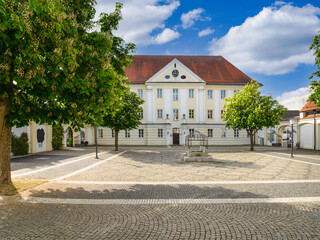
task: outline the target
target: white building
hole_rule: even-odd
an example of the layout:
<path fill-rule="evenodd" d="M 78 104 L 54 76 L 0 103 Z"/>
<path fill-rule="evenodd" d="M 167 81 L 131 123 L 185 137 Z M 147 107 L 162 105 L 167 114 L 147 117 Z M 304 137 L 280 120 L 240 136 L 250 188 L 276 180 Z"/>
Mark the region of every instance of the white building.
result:
<path fill-rule="evenodd" d="M 282 119 L 280 124 L 274 128 L 264 129 L 258 133 L 258 138 L 259 140 L 263 139 L 263 141 L 259 141 L 259 144 L 264 145 L 270 145 L 286 146 L 291 139 L 292 126 L 290 123 L 290 119 L 297 119 L 296 124 L 293 125 L 293 146 L 298 147 L 303 149 L 307 149 L 320 150 L 320 107 L 315 107 L 314 102 L 307 102 L 303 108 L 300 111 L 290 110 L 288 112 Z"/>
<path fill-rule="evenodd" d="M 12 130 L 12 134 L 17 135 L 15 136 L 20 137 L 22 133 L 27 133 L 29 142 L 29 153 L 34 153 L 48 151 L 52 151 L 52 128 L 51 126 L 46 124 L 42 125 L 37 124 L 33 122 L 30 122 L 28 126 L 18 128 L 13 126 Z"/>
<path fill-rule="evenodd" d="M 231 96 L 242 89 L 244 85 L 250 82 L 251 78 L 246 75 L 221 56 L 164 56 L 138 55 L 134 57 L 133 64 L 126 69 L 126 75 L 130 82 L 130 87 L 131 91 L 135 92 L 144 100 L 142 116 L 142 123 L 137 129 L 129 131 L 121 131 L 119 134 L 119 145 L 184 145 L 186 135 L 191 134 L 197 130 L 202 133 L 206 134 L 209 138 L 209 145 L 238 145 L 249 144 L 250 140 L 247 135 L 246 131 L 235 131 L 231 129 L 226 129 L 225 124 L 222 120 L 223 107 L 225 102 L 225 98 Z M 98 128 L 98 144 L 105 145 L 114 145 L 114 138 L 111 129 L 105 128 Z"/>

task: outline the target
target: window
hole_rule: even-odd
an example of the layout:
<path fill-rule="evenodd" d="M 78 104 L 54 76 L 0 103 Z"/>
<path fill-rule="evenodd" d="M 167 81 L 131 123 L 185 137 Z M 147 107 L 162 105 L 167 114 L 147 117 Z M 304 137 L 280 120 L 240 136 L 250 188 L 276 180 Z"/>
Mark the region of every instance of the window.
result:
<path fill-rule="evenodd" d="M 221 130 L 221 137 L 224 138 L 226 137 L 226 131 L 223 127 Z"/>
<path fill-rule="evenodd" d="M 194 119 L 194 109 L 189 109 L 189 119 Z"/>
<path fill-rule="evenodd" d="M 139 111 L 140 119 L 143 119 L 143 109 L 140 113 Z"/>
<path fill-rule="evenodd" d="M 139 138 L 143 138 L 144 136 L 144 129 L 139 129 Z"/>
<path fill-rule="evenodd" d="M 223 114 L 225 113 L 225 110 L 221 110 L 221 118 L 223 118 Z"/>
<path fill-rule="evenodd" d="M 158 129 L 158 138 L 162 138 L 163 136 L 163 129 Z"/>
<path fill-rule="evenodd" d="M 236 129 L 234 131 L 234 137 L 237 138 L 239 137 L 239 131 L 240 130 Z"/>
<path fill-rule="evenodd" d="M 186 79 L 186 77 L 187 76 L 183 75 L 182 74 L 181 79 Z"/>
<path fill-rule="evenodd" d="M 234 94 L 238 93 L 240 91 L 238 90 L 234 90 Z"/>
<path fill-rule="evenodd" d="M 173 120 L 178 120 L 179 118 L 179 110 L 177 109 L 173 109 Z"/>
<path fill-rule="evenodd" d="M 208 129 L 208 137 L 211 138 L 213 137 L 213 129 Z"/>
<path fill-rule="evenodd" d="M 194 98 L 194 89 L 189 89 L 189 98 Z"/>
<path fill-rule="evenodd" d="M 103 137 L 103 129 L 98 129 L 98 138 L 102 139 Z"/>
<path fill-rule="evenodd" d="M 170 79 L 170 75 L 166 75 L 165 78 L 166 79 Z"/>
<path fill-rule="evenodd" d="M 162 89 L 157 89 L 157 98 L 162 98 Z"/>
<path fill-rule="evenodd" d="M 82 145 L 85 141 L 85 133 L 82 129 L 82 131 L 80 131 L 80 141 Z"/>
<path fill-rule="evenodd" d="M 112 138 L 116 137 L 115 136 L 115 131 L 116 130 L 112 129 L 112 133 L 110 134 L 112 134 Z"/>
<path fill-rule="evenodd" d="M 207 91 L 208 99 L 212 99 L 213 97 L 213 91 L 211 90 L 209 90 Z"/>
<path fill-rule="evenodd" d="M 158 109 L 157 112 L 157 117 L 158 119 L 162 119 L 163 117 L 163 110 L 162 109 Z"/>
<path fill-rule="evenodd" d="M 192 137 L 194 137 L 194 129 L 189 129 L 189 135 Z"/>
<path fill-rule="evenodd" d="M 213 119 L 213 110 L 208 110 L 208 119 Z"/>
<path fill-rule="evenodd" d="M 221 99 L 225 99 L 226 95 L 226 90 L 221 90 Z"/>
<path fill-rule="evenodd" d="M 173 100 L 176 101 L 178 100 L 178 89 L 173 89 Z"/>
<path fill-rule="evenodd" d="M 143 90 L 142 89 L 138 89 L 138 96 L 143 99 Z"/>
<path fill-rule="evenodd" d="M 125 130 L 125 138 L 130 138 L 130 131 L 129 130 Z"/>

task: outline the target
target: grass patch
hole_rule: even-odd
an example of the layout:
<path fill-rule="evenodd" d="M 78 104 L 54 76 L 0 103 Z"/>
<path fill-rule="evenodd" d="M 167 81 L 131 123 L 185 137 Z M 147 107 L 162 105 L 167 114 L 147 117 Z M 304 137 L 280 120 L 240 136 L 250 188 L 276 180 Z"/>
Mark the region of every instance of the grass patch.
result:
<path fill-rule="evenodd" d="M 0 196 L 12 196 L 16 194 L 24 191 L 42 184 L 46 183 L 47 181 L 38 180 L 32 179 L 14 179 L 13 178 L 12 183 L 0 184 Z"/>

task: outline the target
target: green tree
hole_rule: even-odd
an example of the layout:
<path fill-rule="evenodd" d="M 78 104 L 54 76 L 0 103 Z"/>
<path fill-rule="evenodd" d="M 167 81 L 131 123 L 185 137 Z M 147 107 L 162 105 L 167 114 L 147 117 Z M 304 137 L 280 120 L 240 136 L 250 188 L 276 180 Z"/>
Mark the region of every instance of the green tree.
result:
<path fill-rule="evenodd" d="M 11 127 L 27 125 L 31 121 L 41 124 L 71 125 L 75 129 L 79 128 L 85 123 L 95 125 L 102 123 L 105 112 L 109 111 L 114 102 L 126 89 L 127 80 L 123 70 L 131 63 L 132 57 L 128 54 L 133 52 L 134 44 L 125 44 L 121 38 L 114 36 L 112 32 L 117 29 L 121 16 L 121 4 L 116 4 L 116 10 L 109 14 L 101 14 L 98 22 L 93 21 L 95 14 L 95 0 L 33 0 L 0 0 L 0 183 L 11 182 L 10 169 L 10 149 Z"/>
<path fill-rule="evenodd" d="M 106 115 L 104 118 L 104 122 L 103 126 L 111 128 L 115 133 L 115 151 L 118 151 L 118 136 L 120 130 L 131 130 L 137 128 L 141 121 L 141 116 L 140 114 L 143 110 L 140 105 L 144 102 L 136 93 L 127 91 L 120 100 L 118 109 L 116 111 Z"/>
<path fill-rule="evenodd" d="M 316 67 L 317 65 L 317 71 L 313 73 L 312 74 L 310 78 L 311 79 L 310 88 L 312 91 L 312 92 L 309 98 L 310 101 L 314 101 L 316 106 L 320 106 L 320 31 L 318 36 L 317 34 L 314 38 L 312 43 L 310 47 L 310 50 L 314 50 L 315 62 Z M 314 78 L 318 78 L 319 79 L 314 79 Z"/>
<path fill-rule="evenodd" d="M 254 149 L 254 137 L 256 133 L 264 127 L 273 127 L 279 124 L 281 120 L 281 116 L 285 114 L 287 110 L 284 106 L 280 105 L 276 100 L 273 100 L 271 96 L 262 96 L 259 90 L 260 84 L 253 80 L 242 89 L 244 90 L 234 94 L 231 98 L 227 98 L 224 106 L 225 112 L 223 115 L 224 121 L 226 121 L 226 127 L 239 130 L 245 129 L 250 137 L 250 144 L 251 142 L 250 150 L 253 151 Z"/>
<path fill-rule="evenodd" d="M 60 125 L 56 125 L 52 127 L 52 147 L 54 150 L 58 150 L 62 149 L 63 144 L 64 132 L 64 128 Z"/>

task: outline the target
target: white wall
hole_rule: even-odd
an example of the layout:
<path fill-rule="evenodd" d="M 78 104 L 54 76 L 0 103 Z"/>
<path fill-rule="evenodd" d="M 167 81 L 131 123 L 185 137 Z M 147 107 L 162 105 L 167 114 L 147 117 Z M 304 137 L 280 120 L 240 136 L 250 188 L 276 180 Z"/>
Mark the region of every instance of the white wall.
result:
<path fill-rule="evenodd" d="M 311 124 L 304 124 L 300 126 L 300 147 L 302 148 L 313 149 L 313 125 Z"/>
<path fill-rule="evenodd" d="M 93 144 L 92 135 L 92 129 L 90 128 L 87 129 L 88 137 L 88 145 L 89 145 Z"/>

